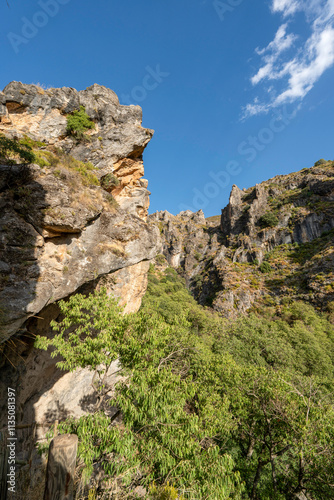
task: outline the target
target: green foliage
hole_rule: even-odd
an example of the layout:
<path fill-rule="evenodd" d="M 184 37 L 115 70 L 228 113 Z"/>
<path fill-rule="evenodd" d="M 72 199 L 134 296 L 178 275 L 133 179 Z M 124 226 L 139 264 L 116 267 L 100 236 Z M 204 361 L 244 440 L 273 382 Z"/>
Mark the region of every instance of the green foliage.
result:
<path fill-rule="evenodd" d="M 25 135 L 23 139 L 20 139 L 20 144 L 28 148 L 33 149 L 41 148 L 46 147 L 46 143 L 40 141 L 36 141 Z"/>
<path fill-rule="evenodd" d="M 101 293 L 96 292 L 86 297 L 80 294 L 76 294 L 67 301 L 60 301 L 59 306 L 64 318 L 60 323 L 52 321 L 51 326 L 57 334 L 50 340 L 46 337 L 36 336 L 36 347 L 46 350 L 49 346 L 53 346 L 52 357 L 60 355 L 65 359 L 57 363 L 58 368 L 73 371 L 78 367 L 88 367 L 95 371 L 102 363 L 106 368 L 117 358 L 119 343 L 122 339 L 128 327 L 130 317 L 121 315 L 121 309 L 114 298 L 108 296 L 104 289 Z"/>
<path fill-rule="evenodd" d="M 115 397 L 110 402 L 122 410 L 123 426 L 111 426 L 103 413 L 98 413 L 65 422 L 58 427 L 59 432 L 75 432 L 79 438 L 79 456 L 85 463 L 87 476 L 91 473 L 94 461 L 102 460 L 106 475 L 122 479 L 124 489 L 130 488 L 139 467 L 141 472 L 141 485 L 148 487 L 154 480 L 164 485 L 170 480 L 186 499 L 204 498 L 214 492 L 214 499 L 240 498 L 242 488 L 239 474 L 233 470 L 233 461 L 230 456 L 220 453 L 215 437 L 225 435 L 233 424 L 227 410 L 228 402 L 214 387 L 208 387 L 198 400 L 199 381 L 194 380 L 195 373 L 203 364 L 203 371 L 210 379 L 210 361 L 205 365 L 207 348 L 200 345 L 190 323 L 181 314 L 172 325 L 166 323 L 159 314 L 143 311 L 135 315 L 121 316 L 115 303 L 103 293 L 84 296 L 74 296 L 67 302 L 61 302 L 61 308 L 64 318 L 58 325 L 53 323 L 54 330 L 61 332 L 52 340 L 37 338 L 37 346 L 45 348 L 51 344 L 54 348 L 53 355 L 61 354 L 65 360 L 59 363 L 60 368 L 73 370 L 77 366 L 97 367 L 115 358 L 117 350 L 127 380 L 117 386 Z M 110 453 L 117 454 L 111 461 L 104 458 Z M 91 328 L 95 335 L 90 334 Z"/>
<path fill-rule="evenodd" d="M 273 227 L 277 226 L 279 221 L 276 215 L 272 212 L 267 212 L 259 218 L 259 225 L 264 228 L 269 227 Z"/>
<path fill-rule="evenodd" d="M 12 164 L 16 163 L 16 160 L 20 161 L 24 163 L 33 163 L 35 160 L 35 156 L 30 145 L 26 143 L 21 142 L 16 139 L 10 139 L 1 134 L 0 135 L 0 159 L 4 160 L 7 164 Z"/>
<path fill-rule="evenodd" d="M 234 321 L 224 320 L 210 313 L 196 303 L 175 271 L 168 268 L 162 274 L 151 265 L 147 292 L 141 310 L 136 314 L 121 316 L 116 301 L 108 297 L 104 291 L 87 296 L 75 296 L 60 305 L 64 319 L 52 326 L 59 333 L 52 339 L 36 339 L 41 348 L 54 347 L 53 355 L 62 354 L 64 361 L 59 365 L 64 369 L 87 366 L 97 369 L 101 364 L 106 368 L 111 359 L 119 357 L 125 379 L 117 385 L 111 404 L 122 412 L 122 425 L 116 425 L 102 412 L 59 423 L 59 432 L 73 432 L 79 436 L 79 457 L 86 465 L 86 478 L 92 472 L 94 463 L 101 463 L 107 476 L 122 485 L 120 498 L 129 498 L 133 487 L 140 484 L 149 489 L 150 499 L 170 499 L 182 496 L 186 499 L 211 498 L 215 500 L 250 498 L 261 500 L 294 498 L 303 493 L 314 500 L 334 497 L 334 471 L 332 465 L 334 449 L 334 327 L 310 306 L 295 302 L 264 316 L 251 315 Z"/>
<path fill-rule="evenodd" d="M 56 177 L 61 177 L 61 172 L 60 168 L 77 172 L 80 176 L 83 185 L 88 186 L 94 185 L 98 186 L 100 183 L 94 172 L 96 170 L 93 164 L 90 162 L 85 163 L 76 159 L 59 148 L 53 148 L 52 151 L 45 150 L 46 144 L 42 142 L 33 140 L 27 136 L 26 136 L 18 142 L 18 147 L 29 152 L 28 158 L 41 167 L 41 168 L 48 167 L 59 167 L 52 171 Z M 1 155 L 1 148 L 0 150 L 0 157 Z M 0 136 L 0 142 L 1 140 L 1 134 Z"/>
<path fill-rule="evenodd" d="M 102 178 L 100 182 L 102 187 L 107 190 L 111 190 L 120 185 L 120 181 L 119 180 L 114 174 L 110 173 L 102 177 Z"/>
<path fill-rule="evenodd" d="M 84 107 L 80 105 L 80 110 L 75 110 L 72 114 L 67 117 L 67 130 L 66 128 L 68 134 L 73 136 L 80 140 L 85 137 L 85 132 L 90 129 L 93 129 L 95 126 L 94 122 L 90 119 L 86 112 Z"/>
<path fill-rule="evenodd" d="M 80 176 L 82 182 L 85 186 L 96 185 L 100 185 L 99 181 L 94 172 L 96 169 L 92 163 L 90 162 L 85 163 L 65 153 L 61 150 L 57 150 L 56 158 L 58 159 L 57 164 L 59 163 L 59 165 L 67 170 L 77 172 Z M 55 164 L 54 160 L 51 159 L 56 157 L 51 152 L 47 157 L 50 164 Z"/>
<path fill-rule="evenodd" d="M 272 271 L 272 269 L 270 265 L 267 261 L 264 261 L 260 264 L 259 269 L 262 273 L 268 273 Z"/>
<path fill-rule="evenodd" d="M 216 314 L 205 311 L 205 309 L 197 303 L 188 290 L 185 285 L 185 280 L 179 276 L 173 268 L 167 268 L 164 273 L 156 274 L 153 265 L 149 271 L 147 292 L 142 301 L 142 309 L 149 313 L 158 312 L 168 324 L 173 324 L 176 318 L 180 316 L 185 316 L 190 323 L 200 335 L 212 334 L 216 329 L 221 327 L 221 321 Z"/>
<path fill-rule="evenodd" d="M 225 336 L 218 336 L 213 347 L 215 353 L 226 349 L 240 365 L 253 365 L 307 375 L 313 376 L 334 378 L 334 328 L 325 317 L 317 314 L 311 306 L 300 302 L 295 302 L 290 305 L 282 308 L 281 315 L 267 319 L 252 314 L 248 317 L 241 317 L 224 328 Z"/>
<path fill-rule="evenodd" d="M 314 163 L 315 168 L 317 166 L 319 166 L 327 163 L 328 162 L 324 159 L 320 159 Z"/>

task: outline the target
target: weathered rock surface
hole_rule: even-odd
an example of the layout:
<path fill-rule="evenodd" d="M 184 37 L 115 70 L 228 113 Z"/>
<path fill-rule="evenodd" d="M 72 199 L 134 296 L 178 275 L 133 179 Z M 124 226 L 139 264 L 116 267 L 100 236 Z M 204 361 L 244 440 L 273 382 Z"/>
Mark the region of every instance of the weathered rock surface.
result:
<path fill-rule="evenodd" d="M 35 335 L 52 335 L 49 322 L 59 316 L 57 301 L 77 292 L 87 292 L 103 286 L 117 297 L 125 312 L 137 312 L 147 285 L 147 274 L 150 262 L 161 248 L 160 232 L 154 224 L 146 222 L 149 199 L 142 158 L 142 153 L 154 132 L 141 126 L 142 114 L 140 106 L 121 106 L 114 92 L 96 84 L 81 92 L 67 88 L 43 90 L 37 86 L 11 82 L 0 95 L 0 132 L 8 137 L 21 139 L 26 136 L 35 141 L 40 141 L 38 146 L 39 164 L 25 165 L 0 164 L 0 342 L 4 341 L 0 367 L 1 429 L 6 423 L 7 386 L 16 387 L 17 457 L 18 461 L 16 499 L 42 499 L 45 470 L 45 459 L 40 458 L 35 448 L 36 439 L 43 440 L 46 432 L 55 421 L 71 416 L 77 418 L 96 409 L 97 395 L 92 385 L 93 373 L 86 369 L 79 369 L 72 373 L 65 373 L 56 367 L 57 359 L 33 347 Z M 67 114 L 83 106 L 95 125 L 94 129 L 87 132 L 91 140 L 80 142 L 66 134 Z M 118 378 L 119 365 L 115 361 L 109 369 L 106 386 L 110 394 Z M 120 181 L 116 188 L 106 191 L 98 181 L 111 172 Z M 106 413 L 116 410 L 105 406 Z M 86 164 L 74 163 L 73 158 Z"/>
<path fill-rule="evenodd" d="M 69 417 L 78 418 L 88 413 L 95 413 L 99 401 L 97 392 L 93 387 L 93 379 L 94 373 L 88 369 L 79 369 L 70 373 L 64 372 L 56 367 L 56 362 L 61 358 L 50 359 L 50 351 L 46 352 L 33 348 L 33 339 L 23 335 L 20 340 L 12 340 L 10 349 L 6 346 L 5 355 L 9 356 L 13 366 L 0 363 L 0 388 L 1 428 L 5 427 L 7 415 L 7 387 L 14 387 L 16 391 L 16 459 L 18 463 L 16 470 L 16 491 L 12 498 L 23 500 L 27 498 L 34 500 L 42 500 L 44 491 L 46 461 L 46 457 L 38 454 L 36 447 L 36 440 L 40 443 L 44 443 L 46 434 L 57 421 L 61 422 Z M 108 404 L 108 400 L 112 396 L 115 383 L 121 379 L 119 372 L 120 367 L 118 361 L 114 361 L 109 368 L 105 381 L 105 388 L 109 391 L 101 408 L 111 417 L 117 416 L 117 409 Z M 51 319 L 55 319 L 59 313 L 57 305 L 53 304 L 42 311 L 43 320 L 37 318 L 31 321 L 30 329 L 36 333 L 45 334 Z"/>
<path fill-rule="evenodd" d="M 149 193 L 144 176 L 142 153 L 152 136 L 153 131 L 141 127 L 142 113 L 140 106 L 121 106 L 114 92 L 98 85 L 79 92 L 71 88 L 44 90 L 37 86 L 11 82 L 0 95 L 0 132 L 9 137 L 28 138 L 39 142 L 38 152 L 40 165 L 0 165 L 0 306 L 1 342 L 22 328 L 28 318 L 39 313 L 45 306 L 70 295 L 86 283 L 119 270 L 124 286 L 118 281 L 117 292 L 127 310 L 137 310 L 146 288 L 145 274 L 148 266 L 147 262 L 155 256 L 161 244 L 158 228 L 145 222 L 149 202 Z M 90 140 L 82 142 L 66 135 L 67 114 L 79 108 L 83 105 L 96 126 L 89 132 Z M 112 172 L 118 179 L 118 184 L 112 196 L 98 184 L 98 179 Z M 91 163 L 89 171 L 83 164 L 72 163 L 71 156 L 77 160 Z"/>
<path fill-rule="evenodd" d="M 334 162 L 329 162 L 285 176 L 278 176 L 244 191 L 233 185 L 228 205 L 222 211 L 222 215 L 205 220 L 201 211 L 196 214 L 189 211 L 174 216 L 166 212 L 158 212 L 149 217 L 160 228 L 163 244 L 161 250 L 168 262 L 182 274 L 195 297 L 201 304 L 211 306 L 225 316 L 232 318 L 262 304 L 279 304 L 282 300 L 297 299 L 309 300 L 319 307 L 324 307 L 334 299 L 333 251 L 334 205 Z M 259 266 L 266 259 L 267 267 Z"/>
<path fill-rule="evenodd" d="M 2 312 L 2 340 L 15 333 L 29 317 L 39 312 L 47 305 L 71 294 L 85 283 L 118 270 L 154 258 L 159 247 L 159 234 L 158 229 L 147 224 L 137 217 L 108 203 L 102 189 L 94 186 L 74 190 L 66 180 L 62 180 L 36 166 L 15 166 L 11 167 L 0 167 L 0 184 L 4 187 L 1 194 L 0 241 L 2 275 L 0 281 L 0 305 Z"/>
<path fill-rule="evenodd" d="M 43 89 L 35 85 L 28 85 L 12 81 L 0 94 L 0 131 L 9 135 L 22 137 L 26 134 L 33 139 L 61 148 L 78 160 L 92 163 L 98 170 L 98 177 L 114 172 L 121 182 L 116 198 L 121 207 L 125 207 L 127 211 L 145 218 L 149 204 L 147 186 L 147 181 L 139 180 L 143 175 L 142 153 L 153 136 L 153 131 L 142 127 L 142 109 L 138 106 L 120 106 L 117 95 L 111 90 L 96 84 L 82 91 L 64 87 L 60 89 Z M 67 115 L 84 105 L 87 114 L 95 122 L 95 128 L 87 132 L 89 141 L 79 142 L 66 134 Z M 127 174 L 119 170 L 122 165 L 127 167 Z M 130 172 L 128 166 L 131 162 Z"/>
<path fill-rule="evenodd" d="M 235 260 L 240 262 L 247 261 L 251 262 L 255 258 L 261 261 L 264 253 L 281 244 L 298 243 L 305 243 L 319 237 L 322 232 L 331 230 L 334 226 L 334 213 L 332 204 L 334 193 L 334 176 L 333 161 L 327 163 L 284 176 L 277 176 L 243 192 L 237 186 L 233 186 L 229 203 L 222 211 L 221 222 L 221 228 L 225 242 L 229 246 L 235 246 L 243 249 L 236 252 Z M 261 219 L 268 214 L 272 214 L 278 220 L 270 224 Z"/>

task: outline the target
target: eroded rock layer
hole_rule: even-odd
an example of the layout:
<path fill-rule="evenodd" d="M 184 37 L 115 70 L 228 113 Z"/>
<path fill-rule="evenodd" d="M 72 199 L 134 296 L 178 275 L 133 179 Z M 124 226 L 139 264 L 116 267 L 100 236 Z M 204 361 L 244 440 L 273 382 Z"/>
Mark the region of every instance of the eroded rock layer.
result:
<path fill-rule="evenodd" d="M 233 185 L 228 205 L 222 211 L 222 215 L 205 219 L 203 213 L 182 212 L 176 216 L 163 212 L 158 212 L 150 217 L 158 226 L 162 236 L 163 244 L 161 250 L 170 265 L 174 267 L 184 276 L 189 287 L 201 304 L 212 307 L 225 316 L 233 318 L 252 309 L 267 305 L 278 306 L 287 300 L 306 300 L 321 308 L 329 308 L 334 299 L 334 162 L 320 161 L 314 166 L 289 175 L 278 176 L 248 189 L 242 190 Z"/>
<path fill-rule="evenodd" d="M 149 203 L 149 194 L 146 181 L 140 178 L 144 175 L 142 159 L 142 154 L 153 135 L 153 130 L 142 127 L 142 109 L 138 106 L 126 106 L 120 105 L 117 95 L 111 90 L 96 84 L 82 91 L 64 87 L 59 89 L 44 89 L 35 85 L 28 85 L 12 81 L 0 94 L 0 131 L 10 136 L 22 137 L 27 135 L 34 140 L 58 147 L 83 162 L 90 162 L 96 167 L 99 178 L 114 172 L 121 182 L 116 197 L 120 206 L 145 219 Z M 79 110 L 82 105 L 96 127 L 86 133 L 87 140 L 79 142 L 67 134 L 67 116 L 74 111 Z"/>
<path fill-rule="evenodd" d="M 0 133 L 6 137 L 22 141 L 33 148 L 37 164 L 8 164 L 2 159 L 0 166 L 0 305 L 1 342 L 23 328 L 27 318 L 40 313 L 46 306 L 72 294 L 85 284 L 118 271 L 113 279 L 117 284 L 117 294 L 127 310 L 137 310 L 146 287 L 145 275 L 149 260 L 155 256 L 160 245 L 159 231 L 154 225 L 146 223 L 149 195 L 143 169 L 142 153 L 154 132 L 141 126 L 142 112 L 140 106 L 121 106 L 114 92 L 102 86 L 94 85 L 83 91 L 67 88 L 45 90 L 37 86 L 11 82 L 0 95 Z M 67 121 L 70 113 L 80 110 L 81 105 L 95 125 L 80 138 L 67 134 Z M 114 183 L 103 182 L 112 179 Z"/>

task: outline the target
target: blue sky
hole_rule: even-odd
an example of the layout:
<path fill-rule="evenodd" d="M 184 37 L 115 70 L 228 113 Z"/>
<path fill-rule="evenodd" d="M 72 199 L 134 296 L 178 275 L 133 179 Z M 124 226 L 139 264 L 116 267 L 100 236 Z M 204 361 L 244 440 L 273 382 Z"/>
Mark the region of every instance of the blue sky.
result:
<path fill-rule="evenodd" d="M 174 214 L 183 209 L 203 209 L 206 216 L 217 215 L 228 202 L 231 186 L 248 187 L 271 177 L 311 166 L 318 158 L 333 159 L 334 75 L 334 0 L 252 0 L 172 0 L 118 1 L 108 0 L 44 0 L 37 1 L 9 0 L 10 9 L 3 0 L 0 7 L 1 29 L 1 63 L 0 88 L 13 80 L 55 87 L 67 86 L 82 89 L 96 82 L 115 90 L 123 104 L 140 104 L 143 109 L 143 126 L 155 129 L 155 135 L 144 154 L 145 175 L 152 193 L 150 212 L 166 209 Z"/>

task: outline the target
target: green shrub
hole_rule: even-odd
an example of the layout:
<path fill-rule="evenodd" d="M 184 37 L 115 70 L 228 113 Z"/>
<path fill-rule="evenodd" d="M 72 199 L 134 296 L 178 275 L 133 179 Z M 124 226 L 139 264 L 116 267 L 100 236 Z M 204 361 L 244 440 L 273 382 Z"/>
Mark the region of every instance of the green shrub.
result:
<path fill-rule="evenodd" d="M 165 273 L 149 274 L 149 286 L 139 313 L 122 316 L 116 302 L 103 291 L 86 296 L 76 295 L 59 304 L 62 315 L 59 322 L 51 323 L 56 333 L 53 339 L 37 337 L 37 346 L 46 349 L 49 345 L 54 348 L 52 356 L 61 355 L 65 361 L 58 363 L 59 368 L 70 370 L 85 366 L 96 370 L 101 379 L 94 386 L 102 398 L 104 387 L 103 378 L 111 361 L 119 358 L 125 380 L 117 384 L 109 403 L 121 412 L 123 422 L 116 424 L 102 411 L 59 422 L 58 434 L 71 433 L 79 435 L 78 459 L 86 466 L 85 477 L 89 477 L 96 465 L 103 468 L 107 481 L 121 489 L 119 498 L 133 498 L 133 487 L 140 485 L 148 490 L 146 498 L 153 500 L 175 500 L 183 495 L 187 500 L 207 499 L 218 500 L 255 498 L 259 500 L 295 498 L 297 481 L 305 480 L 309 497 L 315 500 L 333 498 L 334 412 L 333 408 L 334 342 L 334 327 L 308 304 L 295 302 L 273 311 L 267 318 L 253 314 L 233 320 L 217 318 L 197 304 L 174 269 L 167 269 Z"/>
<path fill-rule="evenodd" d="M 110 173 L 109 173 L 102 178 L 100 182 L 102 188 L 103 187 L 106 191 L 112 190 L 120 185 L 120 181 L 119 180 L 114 174 Z"/>
<path fill-rule="evenodd" d="M 271 272 L 272 269 L 269 263 L 265 261 L 264 262 L 263 261 L 259 267 L 259 270 L 263 273 L 267 273 Z"/>
<path fill-rule="evenodd" d="M 314 163 L 315 168 L 317 166 L 319 166 L 327 163 L 327 161 L 326 160 L 322 158 L 323 159 L 320 159 Z"/>
<path fill-rule="evenodd" d="M 269 227 L 273 227 L 277 226 L 279 221 L 277 217 L 274 213 L 270 212 L 267 212 L 259 218 L 259 224 L 262 228 Z"/>
<path fill-rule="evenodd" d="M 118 385 L 110 403 L 122 412 L 122 425 L 110 425 L 110 418 L 101 411 L 59 423 L 58 433 L 76 433 L 79 440 L 78 457 L 85 465 L 85 479 L 89 477 L 93 470 L 94 462 L 100 461 L 106 475 L 122 484 L 123 492 L 127 494 L 135 481 L 147 488 L 151 486 L 152 500 L 172 500 L 192 488 L 187 499 L 208 498 L 214 486 L 216 499 L 225 500 L 231 498 L 240 499 L 242 487 L 239 473 L 234 470 L 232 457 L 221 451 L 217 443 L 229 432 L 233 423 L 228 411 L 228 402 L 218 386 L 205 388 L 200 400 L 196 396 L 198 389 L 195 374 L 199 367 L 205 373 L 204 378 L 210 377 L 210 359 L 206 359 L 205 347 L 201 348 L 182 311 L 175 324 L 167 324 L 158 313 L 142 311 L 136 314 L 124 315 L 114 299 L 109 298 L 105 290 L 86 297 L 78 294 L 59 304 L 64 319 L 51 325 L 57 334 L 51 339 L 37 336 L 36 345 L 45 350 L 51 345 L 54 349 L 50 356 L 61 355 L 64 359 L 56 364 L 60 369 L 73 371 L 78 367 L 86 366 L 100 376 L 93 385 L 103 397 L 104 377 L 112 361 L 119 357 L 123 372 L 128 378 Z M 174 269 L 166 274 L 166 286 L 180 284 Z M 138 479 L 139 466 L 142 475 Z M 212 435 L 219 440 L 209 439 Z"/>
<path fill-rule="evenodd" d="M 196 274 L 198 275 L 194 276 L 193 280 L 192 280 L 195 287 L 200 288 L 202 286 L 204 278 L 202 274 Z"/>
<path fill-rule="evenodd" d="M 95 127 L 94 123 L 89 117 L 86 112 L 84 107 L 80 105 L 80 110 L 75 110 L 72 114 L 67 117 L 67 133 L 79 139 L 83 139 L 86 131 Z"/>
<path fill-rule="evenodd" d="M 0 159 L 4 160 L 9 164 L 14 164 L 16 160 L 22 160 L 23 163 L 33 163 L 35 160 L 35 156 L 30 145 L 26 144 L 22 144 L 16 139 L 10 139 L 1 134 L 0 137 Z"/>

